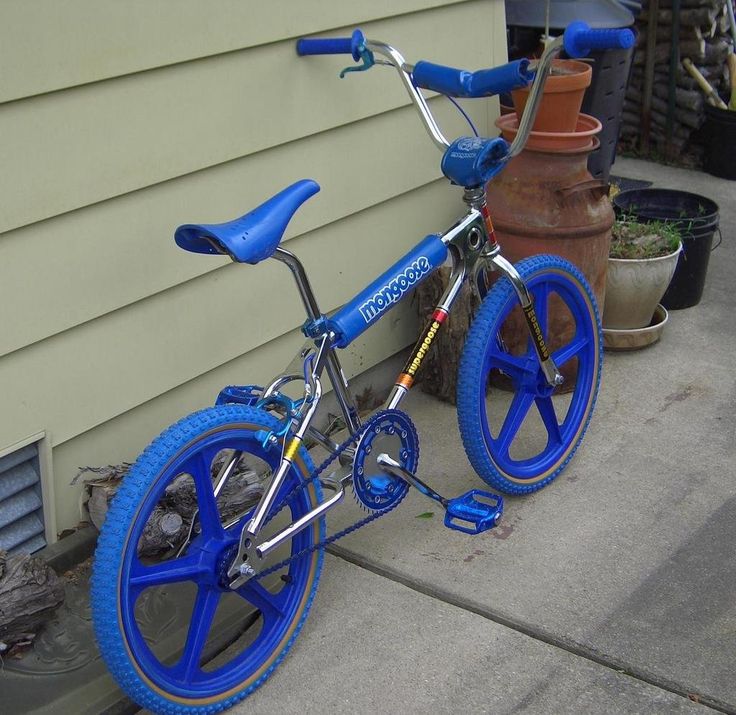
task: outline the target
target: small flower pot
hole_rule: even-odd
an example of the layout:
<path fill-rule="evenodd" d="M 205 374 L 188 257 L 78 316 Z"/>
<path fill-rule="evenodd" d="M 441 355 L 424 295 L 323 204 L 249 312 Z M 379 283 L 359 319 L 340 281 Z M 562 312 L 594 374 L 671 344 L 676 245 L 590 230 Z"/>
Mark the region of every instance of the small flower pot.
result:
<path fill-rule="evenodd" d="M 574 131 L 558 132 L 532 131 L 525 146 L 525 150 L 548 151 L 555 152 L 574 151 L 582 149 L 595 149 L 595 137 L 602 129 L 601 122 L 594 117 L 580 113 L 577 118 Z M 501 130 L 503 138 L 510 142 L 514 140 L 518 132 L 519 124 L 516 114 L 511 113 L 500 116 L 494 124 Z"/>
<path fill-rule="evenodd" d="M 591 67 L 585 63 L 573 60 L 553 60 L 552 71 L 545 84 L 541 101 L 532 129 L 537 132 L 575 132 L 586 88 L 591 84 L 592 76 Z M 517 117 L 521 118 L 529 96 L 529 87 L 515 90 L 511 93 Z"/>

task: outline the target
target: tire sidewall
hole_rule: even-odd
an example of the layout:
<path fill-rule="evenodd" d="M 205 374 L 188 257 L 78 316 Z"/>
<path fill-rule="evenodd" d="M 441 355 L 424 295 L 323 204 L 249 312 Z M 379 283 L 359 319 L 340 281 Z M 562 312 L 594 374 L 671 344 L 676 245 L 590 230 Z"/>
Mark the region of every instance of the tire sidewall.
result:
<path fill-rule="evenodd" d="M 564 259 L 549 255 L 538 255 L 520 261 L 515 267 L 526 284 L 533 283 L 545 274 L 553 271 L 564 276 L 569 291 L 576 294 L 584 303 L 591 318 L 587 330 L 594 338 L 595 343 L 589 385 L 584 394 L 587 405 L 583 411 L 578 431 L 552 468 L 547 470 L 546 476 L 527 479 L 510 477 L 496 463 L 484 435 L 481 412 L 481 391 L 484 399 L 483 368 L 485 355 L 495 337 L 494 326 L 511 301 L 517 300 L 510 281 L 504 278 L 497 280 L 483 301 L 469 329 L 458 370 L 457 403 L 458 420 L 462 441 L 471 464 L 482 479 L 500 491 L 509 494 L 524 494 L 539 490 L 557 477 L 569 462 L 583 438 L 592 415 L 599 390 L 602 362 L 602 331 L 599 314 L 594 295 L 583 275 L 575 266 Z"/>
<path fill-rule="evenodd" d="M 111 504 L 100 534 L 93 564 L 90 597 L 95 634 L 102 655 L 109 669 L 122 688 L 139 704 L 156 712 L 168 713 L 199 712 L 213 713 L 227 708 L 248 695 L 265 681 L 287 653 L 305 621 L 317 588 L 323 559 L 322 549 L 315 552 L 310 570 L 311 585 L 307 589 L 298 624 L 270 667 L 256 681 L 238 690 L 231 688 L 227 697 L 218 701 L 216 697 L 202 699 L 206 704 L 185 705 L 178 696 L 171 698 L 141 677 L 138 667 L 128 649 L 128 642 L 119 623 L 118 604 L 123 565 L 128 548 L 128 536 L 137 520 L 141 506 L 165 475 L 169 465 L 209 433 L 227 428 L 257 427 L 266 431 L 279 428 L 279 419 L 263 410 L 247 406 L 230 404 L 207 408 L 184 418 L 161 434 L 140 456 L 124 479 Z M 301 447 L 293 468 L 304 480 L 315 470 L 309 454 Z M 320 540 L 324 538 L 325 527 L 323 518 L 318 525 Z M 314 483 L 313 499 L 320 500 L 319 485 Z"/>

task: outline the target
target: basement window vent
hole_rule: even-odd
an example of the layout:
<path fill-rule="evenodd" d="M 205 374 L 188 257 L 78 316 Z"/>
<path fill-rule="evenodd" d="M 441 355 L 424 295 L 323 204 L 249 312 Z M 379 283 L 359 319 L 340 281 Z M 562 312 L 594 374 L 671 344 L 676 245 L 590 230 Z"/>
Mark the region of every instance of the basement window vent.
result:
<path fill-rule="evenodd" d="M 13 553 L 32 553 L 46 546 L 42 503 L 38 449 L 36 444 L 32 444 L 0 458 L 0 549 Z"/>

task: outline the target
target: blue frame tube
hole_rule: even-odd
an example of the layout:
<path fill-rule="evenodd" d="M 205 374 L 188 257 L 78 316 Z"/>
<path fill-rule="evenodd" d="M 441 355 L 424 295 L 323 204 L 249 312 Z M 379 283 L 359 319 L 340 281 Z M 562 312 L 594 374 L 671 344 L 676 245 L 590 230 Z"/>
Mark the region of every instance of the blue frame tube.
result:
<path fill-rule="evenodd" d="M 448 248 L 439 235 L 432 234 L 428 236 L 332 316 L 329 320 L 329 325 L 336 335 L 335 347 L 345 348 L 354 340 L 384 315 L 404 296 L 423 281 L 437 268 L 443 264 L 447 257 Z"/>

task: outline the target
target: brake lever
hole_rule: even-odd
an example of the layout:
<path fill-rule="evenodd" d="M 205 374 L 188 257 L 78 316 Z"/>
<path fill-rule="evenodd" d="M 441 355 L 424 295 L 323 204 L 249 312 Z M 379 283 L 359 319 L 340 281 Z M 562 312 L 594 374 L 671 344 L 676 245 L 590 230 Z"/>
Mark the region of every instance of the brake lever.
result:
<path fill-rule="evenodd" d="M 368 70 L 376 63 L 372 52 L 363 45 L 359 45 L 358 51 L 363 62 L 363 64 L 359 66 L 350 66 L 345 68 L 340 72 L 339 77 L 342 79 L 349 72 L 356 72 Z"/>

